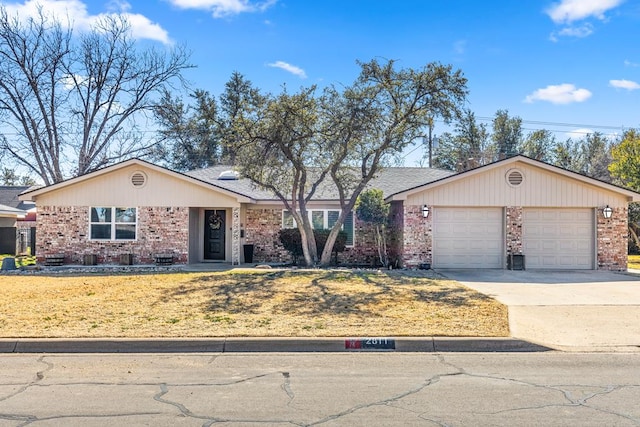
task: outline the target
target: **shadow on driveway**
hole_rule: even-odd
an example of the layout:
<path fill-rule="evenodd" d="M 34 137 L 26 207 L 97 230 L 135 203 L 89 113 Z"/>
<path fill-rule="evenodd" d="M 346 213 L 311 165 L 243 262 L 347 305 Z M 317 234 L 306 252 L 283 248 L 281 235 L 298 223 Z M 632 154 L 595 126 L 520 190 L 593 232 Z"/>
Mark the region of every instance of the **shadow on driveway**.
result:
<path fill-rule="evenodd" d="M 568 284 L 591 283 L 622 282 L 637 282 L 640 286 L 640 275 L 623 272 L 618 272 L 591 270 L 519 270 L 487 269 L 438 269 L 438 273 L 451 279 L 463 282 L 504 283 L 537 284 Z"/>

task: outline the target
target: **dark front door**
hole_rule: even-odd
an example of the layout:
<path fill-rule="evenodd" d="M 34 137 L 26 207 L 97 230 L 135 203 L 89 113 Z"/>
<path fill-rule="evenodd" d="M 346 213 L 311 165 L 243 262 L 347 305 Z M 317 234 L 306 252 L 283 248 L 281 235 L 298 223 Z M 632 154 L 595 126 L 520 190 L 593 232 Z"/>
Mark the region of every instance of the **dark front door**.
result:
<path fill-rule="evenodd" d="M 225 260 L 225 248 L 226 210 L 205 210 L 204 255 L 204 259 L 209 260 Z"/>

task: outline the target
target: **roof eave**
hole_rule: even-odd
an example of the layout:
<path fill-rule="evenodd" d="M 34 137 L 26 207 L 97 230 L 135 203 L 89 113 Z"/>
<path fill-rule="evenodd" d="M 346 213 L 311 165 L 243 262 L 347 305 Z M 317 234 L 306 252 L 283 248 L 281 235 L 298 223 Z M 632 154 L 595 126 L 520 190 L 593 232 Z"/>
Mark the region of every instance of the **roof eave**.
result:
<path fill-rule="evenodd" d="M 208 189 L 212 188 L 228 196 L 236 198 L 238 203 L 255 203 L 254 199 L 244 194 L 223 188 L 212 183 L 201 180 L 148 162 L 140 159 L 130 159 L 114 165 L 92 172 L 88 174 L 73 178 L 48 186 L 34 189 L 23 193 L 19 195 L 19 200 L 24 201 L 31 201 L 35 202 L 35 198 L 40 195 L 76 184 L 86 180 L 95 178 L 108 173 L 133 165 L 140 165 L 193 183 Z"/>
<path fill-rule="evenodd" d="M 521 155 L 517 155 L 506 159 L 495 162 L 450 176 L 388 196 L 385 200 L 386 202 L 397 201 L 404 201 L 410 195 L 427 190 L 431 188 L 450 183 L 476 175 L 510 163 L 522 162 L 532 166 L 563 175 L 569 178 L 579 180 L 591 185 L 624 195 L 629 202 L 633 202 L 640 201 L 640 193 L 612 184 L 552 165 Z"/>

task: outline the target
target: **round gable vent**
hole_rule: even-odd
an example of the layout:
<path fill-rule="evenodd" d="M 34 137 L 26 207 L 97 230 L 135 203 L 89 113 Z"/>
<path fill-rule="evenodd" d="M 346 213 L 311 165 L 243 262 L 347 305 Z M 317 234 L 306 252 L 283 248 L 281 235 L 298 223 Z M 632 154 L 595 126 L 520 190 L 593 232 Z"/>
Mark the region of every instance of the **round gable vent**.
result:
<path fill-rule="evenodd" d="M 511 170 L 507 172 L 507 182 L 512 186 L 518 186 L 522 184 L 524 177 L 521 171 L 514 169 Z"/>
<path fill-rule="evenodd" d="M 138 172 L 134 172 L 131 176 L 131 183 L 133 186 L 138 188 L 142 187 L 146 184 L 147 180 L 146 174 L 142 173 L 144 172 L 136 171 Z"/>

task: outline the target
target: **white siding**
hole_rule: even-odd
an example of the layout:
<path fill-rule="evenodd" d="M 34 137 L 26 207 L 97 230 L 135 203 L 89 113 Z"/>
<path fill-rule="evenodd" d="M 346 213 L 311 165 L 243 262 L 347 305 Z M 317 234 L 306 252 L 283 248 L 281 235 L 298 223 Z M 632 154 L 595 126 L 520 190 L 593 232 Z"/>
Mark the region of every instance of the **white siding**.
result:
<path fill-rule="evenodd" d="M 96 205 L 119 206 L 157 206 L 190 207 L 197 206 L 221 208 L 239 206 L 238 200 L 233 197 L 177 177 L 148 168 L 135 165 L 91 178 L 71 186 L 38 196 L 37 204 L 41 206 L 53 205 L 62 206 L 91 206 Z M 131 183 L 131 175 L 139 170 L 145 173 L 147 177 L 146 185 L 140 187 L 134 187 Z"/>
<path fill-rule="evenodd" d="M 516 162 L 502 167 L 497 167 L 484 172 L 472 173 L 461 179 L 408 196 L 406 205 L 459 206 L 507 206 L 554 207 L 592 207 L 608 205 L 615 207 L 627 207 L 627 201 L 625 196 L 586 183 L 577 179 L 572 178 L 537 167 L 520 162 Z M 520 186 L 514 187 L 508 184 L 506 179 L 507 173 L 512 169 L 519 169 L 525 178 Z"/>
<path fill-rule="evenodd" d="M 463 208 L 437 207 L 434 210 L 433 241 L 433 268 L 503 268 L 504 241 L 503 222 L 503 210 L 499 208 Z"/>

